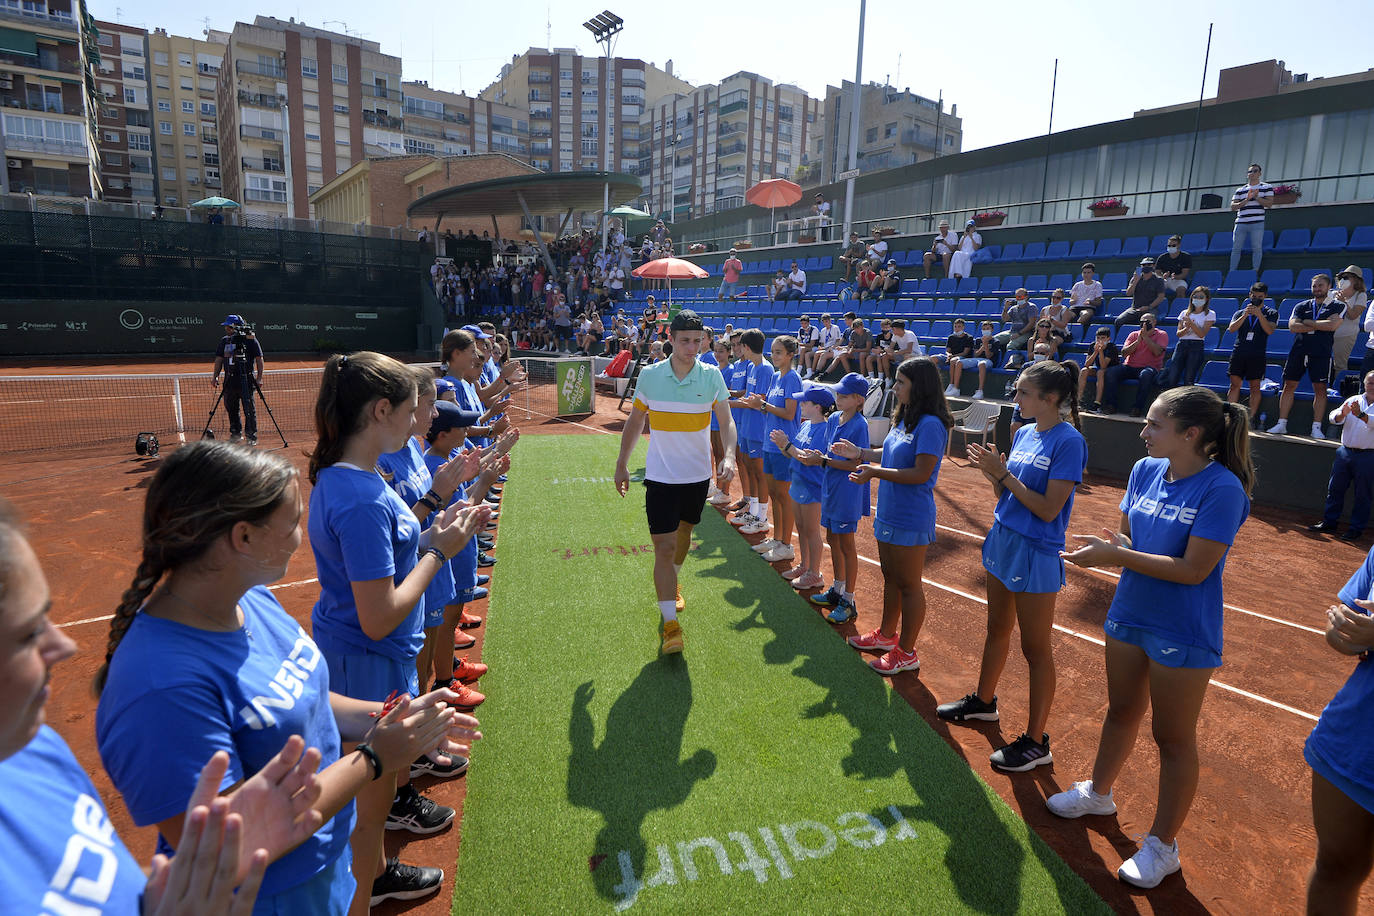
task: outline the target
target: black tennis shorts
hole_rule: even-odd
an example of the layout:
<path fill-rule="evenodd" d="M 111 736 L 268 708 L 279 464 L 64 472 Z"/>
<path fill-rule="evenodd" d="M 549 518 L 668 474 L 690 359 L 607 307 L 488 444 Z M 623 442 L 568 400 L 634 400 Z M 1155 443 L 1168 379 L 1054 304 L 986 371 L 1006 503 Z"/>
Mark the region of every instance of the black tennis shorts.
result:
<path fill-rule="evenodd" d="M 687 523 L 694 526 L 700 523 L 705 502 L 709 488 L 709 480 L 682 484 L 663 483 L 645 479 L 646 511 L 651 535 L 664 534 L 676 531 L 681 523 Z"/>

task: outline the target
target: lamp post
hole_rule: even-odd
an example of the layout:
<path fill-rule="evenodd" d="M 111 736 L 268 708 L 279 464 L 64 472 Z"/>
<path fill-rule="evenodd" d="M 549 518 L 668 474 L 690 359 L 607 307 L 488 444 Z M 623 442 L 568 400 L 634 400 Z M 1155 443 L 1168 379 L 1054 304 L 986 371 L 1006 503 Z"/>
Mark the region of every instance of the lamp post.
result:
<path fill-rule="evenodd" d="M 605 73 L 601 87 L 606 90 L 602 108 L 604 113 L 601 146 L 603 172 L 610 173 L 610 136 L 611 114 L 615 106 L 615 100 L 611 86 L 612 50 L 616 36 L 623 30 L 623 19 L 610 11 L 605 10 L 582 24 L 602 47 L 605 57 Z M 603 207 L 601 216 L 602 230 L 602 252 L 606 253 L 609 226 L 607 212 L 609 208 L 609 180 L 608 177 L 603 189 Z"/>

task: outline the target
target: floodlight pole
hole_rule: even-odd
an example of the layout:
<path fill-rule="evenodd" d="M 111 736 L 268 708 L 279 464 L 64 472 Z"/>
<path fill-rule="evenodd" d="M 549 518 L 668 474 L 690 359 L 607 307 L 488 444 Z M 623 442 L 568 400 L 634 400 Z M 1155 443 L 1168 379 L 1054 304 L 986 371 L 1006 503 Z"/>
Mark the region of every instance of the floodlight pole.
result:
<path fill-rule="evenodd" d="M 612 50 L 616 36 L 623 30 L 623 19 L 607 9 L 582 24 L 603 48 L 605 59 L 605 75 L 601 87 L 608 92 L 602 103 L 615 103 L 615 97 L 609 90 L 613 65 Z M 603 104 L 605 132 L 601 138 L 601 156 L 604 173 L 611 173 L 609 137 L 614 104 Z M 609 232 L 609 179 L 604 188 L 601 218 L 602 232 L 602 252 L 606 255 Z"/>
<path fill-rule="evenodd" d="M 857 150 L 860 127 L 860 117 L 864 31 L 866 8 L 866 0 L 860 0 L 860 10 L 854 88 L 851 102 L 848 171 L 853 172 L 857 167 Z M 852 229 L 855 180 L 852 176 L 846 179 L 843 238 L 847 239 Z"/>

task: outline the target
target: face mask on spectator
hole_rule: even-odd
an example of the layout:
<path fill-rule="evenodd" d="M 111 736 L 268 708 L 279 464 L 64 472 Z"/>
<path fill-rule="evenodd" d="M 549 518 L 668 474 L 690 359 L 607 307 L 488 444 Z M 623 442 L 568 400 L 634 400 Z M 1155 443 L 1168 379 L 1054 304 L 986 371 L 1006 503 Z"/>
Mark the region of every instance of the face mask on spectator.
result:
<path fill-rule="evenodd" d="M 1191 300 L 1193 307 L 1202 307 L 1206 305 L 1208 300 L 1204 297 L 1195 297 Z"/>
<path fill-rule="evenodd" d="M 1167 251 L 1170 255 L 1174 255 L 1179 252 L 1179 248 L 1176 244 L 1167 246 Z"/>
<path fill-rule="evenodd" d="M 1338 288 L 1342 291 L 1349 290 L 1353 284 L 1349 278 L 1343 277 L 1338 280 Z"/>

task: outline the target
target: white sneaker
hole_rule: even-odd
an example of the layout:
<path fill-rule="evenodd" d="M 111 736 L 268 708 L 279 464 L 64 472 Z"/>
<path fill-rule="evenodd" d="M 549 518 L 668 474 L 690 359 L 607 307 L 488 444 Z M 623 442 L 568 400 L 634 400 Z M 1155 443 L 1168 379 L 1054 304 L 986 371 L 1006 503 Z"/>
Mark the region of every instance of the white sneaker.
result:
<path fill-rule="evenodd" d="M 715 494 L 709 497 L 708 501 L 715 505 L 721 505 L 731 503 L 731 498 L 728 493 L 718 490 L 717 490 Z"/>
<path fill-rule="evenodd" d="M 1063 818 L 1075 818 L 1085 815 L 1108 815 L 1115 814 L 1117 810 L 1112 793 L 1102 795 L 1095 792 L 1091 779 L 1073 783 L 1069 789 L 1046 798 L 1046 805 L 1053 814 Z"/>
<path fill-rule="evenodd" d="M 1282 435 L 1287 433 L 1287 426 L 1286 419 L 1280 419 L 1274 426 L 1270 427 L 1267 431 L 1269 434 Z"/>
<path fill-rule="evenodd" d="M 767 553 L 777 547 L 781 546 L 781 542 L 775 539 L 770 537 L 751 547 L 754 552 L 762 554 Z"/>
<path fill-rule="evenodd" d="M 1159 885 L 1165 877 L 1181 869 L 1177 841 L 1170 847 L 1165 845 L 1153 835 L 1146 835 L 1139 851 L 1119 867 L 1117 874 L 1122 881 L 1143 888 L 1153 888 Z"/>
<path fill-rule="evenodd" d="M 952 383 L 945 389 L 944 393 L 946 397 L 956 396 L 959 392 L 959 389 Z"/>
<path fill-rule="evenodd" d="M 730 519 L 728 523 L 740 528 L 753 524 L 758 519 L 750 513 L 746 511 L 742 511 Z"/>
<path fill-rule="evenodd" d="M 768 531 L 770 527 L 767 521 L 754 517 L 748 525 L 743 526 L 738 530 L 743 534 L 753 534 L 764 533 Z"/>
<path fill-rule="evenodd" d="M 1311 430 L 1311 437 L 1318 440 L 1323 440 L 1326 438 L 1323 433 L 1321 424 L 1318 422 L 1313 422 Z"/>
<path fill-rule="evenodd" d="M 978 388 L 971 397 L 975 400 L 980 400 L 984 399 L 984 391 L 982 388 Z"/>
<path fill-rule="evenodd" d="M 795 551 L 791 546 L 779 544 L 777 547 L 767 553 L 763 554 L 763 558 L 770 563 L 785 561 L 791 561 L 795 559 Z"/>

